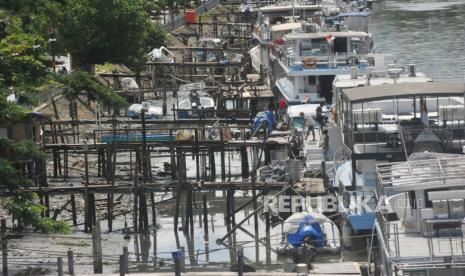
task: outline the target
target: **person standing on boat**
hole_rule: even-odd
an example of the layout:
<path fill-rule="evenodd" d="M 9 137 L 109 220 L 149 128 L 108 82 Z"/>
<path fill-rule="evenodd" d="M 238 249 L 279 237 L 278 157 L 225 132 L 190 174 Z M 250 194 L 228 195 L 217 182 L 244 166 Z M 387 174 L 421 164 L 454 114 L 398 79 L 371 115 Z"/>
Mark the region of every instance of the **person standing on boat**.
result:
<path fill-rule="evenodd" d="M 278 101 L 278 105 L 279 111 L 278 110 L 279 118 L 279 119 L 283 119 L 284 115 L 286 114 L 287 104 L 286 100 L 284 98 L 280 98 Z"/>
<path fill-rule="evenodd" d="M 429 127 L 429 115 L 427 109 L 426 100 L 424 100 L 421 107 L 421 119 L 423 123 L 424 127 Z"/>
<path fill-rule="evenodd" d="M 320 144 L 319 146 L 323 149 L 323 153 L 325 160 L 329 160 L 329 139 L 328 130 L 326 129 L 324 129 L 322 133 L 323 134 L 321 138 L 320 136 Z"/>
<path fill-rule="evenodd" d="M 323 107 L 325 104 L 326 103 L 322 101 L 318 107 L 317 106 L 316 113 L 316 119 L 317 121 L 320 125 L 320 129 L 323 129 L 324 126 L 326 122 L 325 123 L 325 119 L 323 115 Z"/>
<path fill-rule="evenodd" d="M 312 133 L 313 141 L 315 141 L 315 134 L 314 130 L 315 122 L 310 114 L 306 115 L 305 116 L 304 112 L 300 112 L 300 117 L 303 118 L 304 122 L 303 127 L 304 131 L 306 128 L 306 134 L 305 139 L 306 141 L 309 135 L 311 131 Z"/>

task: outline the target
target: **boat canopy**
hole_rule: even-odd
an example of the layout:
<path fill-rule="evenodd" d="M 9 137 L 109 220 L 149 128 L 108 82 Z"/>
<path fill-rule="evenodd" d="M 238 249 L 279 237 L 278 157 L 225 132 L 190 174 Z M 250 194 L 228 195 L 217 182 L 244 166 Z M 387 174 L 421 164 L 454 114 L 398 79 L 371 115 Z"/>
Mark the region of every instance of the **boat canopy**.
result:
<path fill-rule="evenodd" d="M 417 96 L 437 96 L 441 97 L 456 96 L 464 96 L 465 90 L 463 83 L 455 82 L 426 82 L 424 83 L 412 83 L 390 84 L 378 86 L 372 86 L 358 87 L 349 89 L 345 89 L 342 93 L 343 98 L 352 103 L 362 102 L 383 100 L 395 98 L 405 98 Z"/>
<path fill-rule="evenodd" d="M 347 31 L 342 31 L 340 32 L 318 32 L 306 33 L 298 32 L 286 34 L 284 37 L 287 40 L 306 39 L 310 39 L 325 38 L 331 35 L 332 37 L 337 38 L 358 37 L 367 37 L 370 35 L 369 34 L 365 32 Z"/>

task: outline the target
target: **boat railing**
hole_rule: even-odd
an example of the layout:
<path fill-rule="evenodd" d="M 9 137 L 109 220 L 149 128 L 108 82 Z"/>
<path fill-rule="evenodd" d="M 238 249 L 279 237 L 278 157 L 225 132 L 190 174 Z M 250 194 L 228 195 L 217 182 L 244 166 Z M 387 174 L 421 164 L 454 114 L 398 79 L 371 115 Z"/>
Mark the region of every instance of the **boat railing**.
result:
<path fill-rule="evenodd" d="M 435 159 L 419 160 L 413 160 L 406 162 L 398 162 L 377 164 L 376 167 L 377 175 L 381 185 L 385 187 L 402 185 L 423 184 L 451 184 L 462 179 L 465 172 L 465 156 L 461 156 L 459 157 Z"/>
<path fill-rule="evenodd" d="M 338 148 L 336 150 L 334 154 L 334 160 L 333 164 L 334 168 L 335 171 L 346 161 L 351 159 L 352 153 L 351 149 L 344 143 L 342 143 L 342 145 Z"/>
<path fill-rule="evenodd" d="M 463 258 L 465 255 L 463 233 L 464 227 L 464 223 L 462 219 L 433 219 L 424 221 L 425 231 L 420 236 L 411 234 L 400 230 L 400 223 L 387 221 L 385 217 L 379 214 L 376 219 L 374 228 L 378 242 L 379 251 L 379 255 L 381 262 L 382 275 L 392 275 L 392 269 L 401 270 L 413 269 L 420 270 L 435 267 L 446 267 L 463 266 Z"/>
<path fill-rule="evenodd" d="M 276 46 L 270 47 L 270 53 L 283 64 L 283 65 L 292 69 L 340 69 L 348 69 L 354 66 L 362 69 L 369 66 L 365 59 L 364 55 L 349 54 L 335 55 L 324 53 L 316 54 L 309 56 L 298 56 L 293 50 L 293 48 L 286 45 L 281 45 L 277 47 Z"/>

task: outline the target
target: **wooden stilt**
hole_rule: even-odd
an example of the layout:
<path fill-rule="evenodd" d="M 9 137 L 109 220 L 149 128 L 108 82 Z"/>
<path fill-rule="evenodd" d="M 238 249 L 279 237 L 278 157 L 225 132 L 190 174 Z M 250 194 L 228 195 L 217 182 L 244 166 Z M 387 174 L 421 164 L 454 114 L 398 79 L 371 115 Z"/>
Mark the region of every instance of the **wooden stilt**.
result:
<path fill-rule="evenodd" d="M 77 218 L 76 209 L 75 198 L 74 194 L 71 194 L 71 204 L 72 216 L 73 226 L 77 226 Z"/>

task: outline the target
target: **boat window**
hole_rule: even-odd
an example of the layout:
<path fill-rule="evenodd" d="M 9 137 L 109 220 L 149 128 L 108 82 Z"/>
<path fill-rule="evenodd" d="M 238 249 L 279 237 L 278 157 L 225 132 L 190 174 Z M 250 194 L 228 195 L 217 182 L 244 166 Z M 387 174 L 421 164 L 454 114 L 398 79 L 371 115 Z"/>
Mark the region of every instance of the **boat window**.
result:
<path fill-rule="evenodd" d="M 354 40 L 354 38 L 351 42 L 351 46 L 352 52 L 358 53 L 362 53 L 364 49 L 364 44 L 362 40 L 358 39 Z"/>
<path fill-rule="evenodd" d="M 448 191 L 448 189 L 446 188 L 438 188 L 436 189 L 432 189 L 426 190 L 424 191 L 424 195 L 425 201 L 424 208 L 432 208 L 433 206 L 432 202 L 433 201 L 429 200 L 428 193 L 434 191 Z"/>
<path fill-rule="evenodd" d="M 312 55 L 326 55 L 328 52 L 328 45 L 329 45 L 324 38 L 320 38 L 322 39 L 318 39 L 312 40 Z"/>
<path fill-rule="evenodd" d="M 312 44 L 310 40 L 302 40 L 300 44 L 300 55 L 303 56 L 310 56 L 311 54 L 312 48 Z"/>
<path fill-rule="evenodd" d="M 338 37 L 334 39 L 334 52 L 341 53 L 347 53 L 347 38 L 343 37 Z"/>
<path fill-rule="evenodd" d="M 308 84 L 311 85 L 316 85 L 316 76 L 309 76 L 308 79 Z"/>
<path fill-rule="evenodd" d="M 200 101 L 202 106 L 205 107 L 211 107 L 211 101 L 209 99 L 201 98 Z"/>

